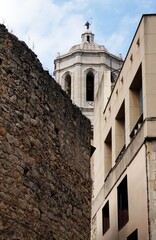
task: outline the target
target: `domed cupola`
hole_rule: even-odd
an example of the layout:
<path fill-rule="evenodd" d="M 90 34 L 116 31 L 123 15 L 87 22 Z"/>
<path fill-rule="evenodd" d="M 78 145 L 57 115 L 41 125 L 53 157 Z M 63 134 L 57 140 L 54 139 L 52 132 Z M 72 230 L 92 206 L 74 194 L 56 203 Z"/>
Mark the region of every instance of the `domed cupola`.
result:
<path fill-rule="evenodd" d="M 108 50 L 102 45 L 100 45 L 95 42 L 94 41 L 94 34 L 90 31 L 92 30 L 87 29 L 81 36 L 82 40 L 81 43 L 72 47 L 69 52 L 72 53 L 72 52 L 81 51 L 91 51 L 95 52 L 95 51 L 97 52 L 101 51 L 108 52 Z"/>
<path fill-rule="evenodd" d="M 89 30 L 86 31 L 86 32 L 81 35 L 82 41 L 82 43 L 94 43 L 94 34 Z"/>

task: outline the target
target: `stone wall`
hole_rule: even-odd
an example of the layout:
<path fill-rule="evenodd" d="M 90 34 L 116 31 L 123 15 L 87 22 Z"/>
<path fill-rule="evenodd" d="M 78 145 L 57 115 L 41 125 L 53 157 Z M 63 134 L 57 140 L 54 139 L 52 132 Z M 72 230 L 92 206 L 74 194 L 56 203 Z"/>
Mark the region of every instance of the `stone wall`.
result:
<path fill-rule="evenodd" d="M 89 120 L 83 116 L 78 108 L 74 106 L 69 98 L 61 88 L 43 68 L 36 55 L 27 47 L 25 43 L 20 41 L 13 35 L 8 32 L 4 25 L 0 25 L 0 165 L 0 214 L 1 218 L 0 223 L 0 239 L 11 240 L 24 239 L 71 240 L 81 239 L 90 240 L 91 198 L 90 157 L 90 143 L 91 133 Z"/>

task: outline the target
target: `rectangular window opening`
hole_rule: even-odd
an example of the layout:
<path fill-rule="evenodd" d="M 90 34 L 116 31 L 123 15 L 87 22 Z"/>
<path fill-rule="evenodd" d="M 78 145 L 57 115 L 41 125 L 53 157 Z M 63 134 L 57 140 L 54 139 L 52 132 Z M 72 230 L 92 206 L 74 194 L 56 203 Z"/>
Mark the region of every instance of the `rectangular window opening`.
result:
<path fill-rule="evenodd" d="M 141 125 L 143 121 L 143 100 L 142 83 L 142 64 L 141 64 L 138 69 L 136 74 L 130 87 L 130 118 L 131 132 L 130 137 L 132 138 L 137 132 Z"/>
<path fill-rule="evenodd" d="M 117 189 L 118 205 L 118 229 L 121 230 L 125 225 L 128 221 L 129 220 L 128 209 L 128 197 L 127 180 L 127 176 L 126 176 L 119 185 Z"/>
<path fill-rule="evenodd" d="M 115 145 L 116 153 L 116 160 L 117 160 L 122 157 L 123 154 L 125 150 L 126 140 L 125 122 L 125 103 L 123 102 L 118 112 L 116 117 L 115 128 L 115 143 L 116 147 Z"/>
<path fill-rule="evenodd" d="M 102 217 L 103 231 L 103 235 L 107 232 L 110 227 L 110 223 L 109 212 L 109 201 L 107 201 L 107 202 L 103 208 L 102 211 Z"/>
<path fill-rule="evenodd" d="M 104 167 L 105 177 L 107 176 L 112 167 L 112 131 L 111 128 L 104 142 Z"/>

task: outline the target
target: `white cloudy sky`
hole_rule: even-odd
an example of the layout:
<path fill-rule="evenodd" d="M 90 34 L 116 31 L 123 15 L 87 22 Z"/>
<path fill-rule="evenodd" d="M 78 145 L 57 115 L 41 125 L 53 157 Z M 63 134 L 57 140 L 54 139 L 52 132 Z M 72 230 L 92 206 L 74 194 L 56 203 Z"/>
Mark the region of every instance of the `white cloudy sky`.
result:
<path fill-rule="evenodd" d="M 95 36 L 95 41 L 99 44 L 104 45 L 111 53 L 118 55 L 120 52 L 125 58 L 125 56 L 142 14 L 152 13 L 156 13 L 156 0 L 0 0 L 0 23 L 3 23 L 7 26 L 8 30 L 13 32 L 20 40 L 24 40 L 27 44 L 38 56 L 44 68 L 49 70 L 51 74 L 53 70 L 53 61 L 59 51 L 62 54 L 67 53 L 72 46 L 81 42 L 81 35 L 85 30 L 84 24 L 92 19 L 91 29 Z"/>

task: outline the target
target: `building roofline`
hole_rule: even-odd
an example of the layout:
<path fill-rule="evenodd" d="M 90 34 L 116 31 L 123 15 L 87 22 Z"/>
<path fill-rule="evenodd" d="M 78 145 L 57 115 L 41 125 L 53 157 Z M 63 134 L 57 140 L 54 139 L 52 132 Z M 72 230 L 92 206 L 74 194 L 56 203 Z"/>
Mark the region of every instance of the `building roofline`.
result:
<path fill-rule="evenodd" d="M 122 58 L 111 53 L 107 51 L 103 50 L 97 50 L 99 51 L 95 50 L 76 50 L 78 51 L 70 52 L 69 52 L 65 54 L 59 56 L 54 59 L 54 63 L 57 61 L 67 57 L 69 57 L 78 53 L 79 54 L 88 54 L 86 53 L 93 54 L 104 54 L 111 57 L 111 58 L 122 61 L 123 63 L 123 59 Z"/>
<path fill-rule="evenodd" d="M 110 96 L 108 101 L 107 102 L 105 107 L 103 113 L 104 114 L 110 101 L 112 95 L 114 91 L 115 87 L 122 72 L 122 68 L 123 69 L 129 53 L 135 38 L 139 28 L 142 22 L 142 21 L 145 17 L 156 16 L 156 14 L 152 13 L 154 14 L 143 14 L 140 20 L 136 30 L 132 39 L 131 43 L 129 47 L 126 55 L 124 61 L 123 65 L 122 65 L 120 73 L 117 80 L 116 81 L 113 89 Z"/>
<path fill-rule="evenodd" d="M 134 41 L 136 35 L 141 24 L 142 20 L 146 17 L 152 16 L 156 16 L 156 14 L 143 14 L 140 20 L 136 30 L 132 39 L 131 43 L 129 47 L 126 55 L 125 58 L 124 63 L 126 60 L 132 45 Z M 122 68 L 123 68 L 124 64 L 123 64 Z M 120 70 L 122 71 L 122 69 Z"/>

